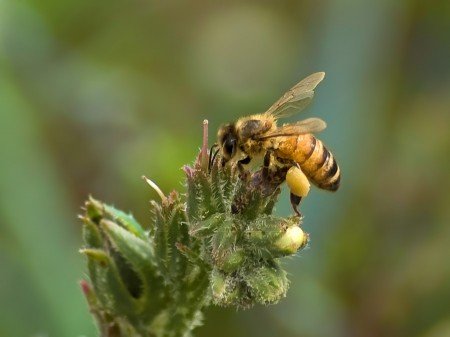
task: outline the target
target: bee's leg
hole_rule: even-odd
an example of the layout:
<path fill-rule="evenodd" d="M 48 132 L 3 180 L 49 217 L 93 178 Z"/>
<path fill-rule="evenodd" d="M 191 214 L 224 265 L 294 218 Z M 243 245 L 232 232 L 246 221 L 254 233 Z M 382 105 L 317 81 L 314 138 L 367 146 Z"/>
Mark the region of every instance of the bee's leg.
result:
<path fill-rule="evenodd" d="M 299 217 L 302 217 L 302 215 L 298 209 L 298 207 L 301 201 L 302 197 L 296 195 L 292 193 L 290 193 L 290 201 L 294 211 Z"/>
<path fill-rule="evenodd" d="M 238 161 L 237 164 L 238 169 L 241 176 L 244 177 L 247 173 L 247 172 L 243 166 L 249 164 L 251 160 L 250 156 L 247 156 L 247 157 L 243 159 Z"/>
<path fill-rule="evenodd" d="M 238 163 L 242 165 L 246 165 L 250 163 L 251 159 L 248 155 L 247 157 L 243 159 L 238 161 Z"/>
<path fill-rule="evenodd" d="M 265 154 L 263 162 L 263 168 L 262 175 L 263 173 L 263 178 L 267 179 L 269 175 L 269 170 L 271 158 L 271 152 L 269 151 L 268 150 Z"/>
<path fill-rule="evenodd" d="M 218 144 L 216 143 L 211 146 L 209 153 L 208 168 L 208 172 L 210 173 L 215 161 L 216 157 L 220 150 L 220 148 L 218 148 Z M 213 151 L 216 147 L 217 149 L 217 150 L 213 152 Z"/>

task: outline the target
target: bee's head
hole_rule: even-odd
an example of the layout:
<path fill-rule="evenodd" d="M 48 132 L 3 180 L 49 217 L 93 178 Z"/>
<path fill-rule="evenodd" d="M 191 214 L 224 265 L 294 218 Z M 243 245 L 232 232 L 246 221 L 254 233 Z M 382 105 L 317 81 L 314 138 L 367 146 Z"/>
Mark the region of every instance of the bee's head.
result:
<path fill-rule="evenodd" d="M 237 151 L 237 143 L 238 141 L 235 128 L 233 124 L 225 124 L 220 127 L 218 131 L 218 142 L 220 147 L 223 160 L 227 162 L 234 157 Z"/>

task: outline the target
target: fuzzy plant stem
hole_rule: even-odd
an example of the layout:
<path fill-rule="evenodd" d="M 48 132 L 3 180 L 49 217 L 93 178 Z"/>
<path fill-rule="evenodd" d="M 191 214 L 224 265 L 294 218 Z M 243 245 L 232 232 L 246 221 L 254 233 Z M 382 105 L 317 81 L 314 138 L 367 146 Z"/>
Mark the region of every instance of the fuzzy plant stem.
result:
<path fill-rule="evenodd" d="M 192 330 L 202 323 L 202 310 L 210 304 L 240 308 L 249 308 L 256 304 L 274 304 L 286 295 L 289 283 L 281 263 L 283 257 L 295 254 L 306 246 L 309 237 L 300 227 L 300 219 L 295 216 L 284 218 L 277 217 L 272 214 L 280 190 L 279 185 L 285 180 L 286 171 L 280 170 L 267 176 L 260 171 L 252 172 L 241 172 L 232 165 L 223 166 L 219 155 L 209 168 L 210 153 L 208 153 L 208 124 L 206 120 L 203 125 L 203 146 L 193 165 L 184 167 L 186 192 L 184 196 L 175 191 L 165 195 L 150 179 L 144 178 L 160 195 L 161 201 L 150 201 L 152 216 L 147 226 L 142 226 L 130 215 L 91 197 L 87 200 L 80 218 L 83 224 L 83 248 L 79 251 L 86 256 L 89 279 L 81 281 L 81 287 L 86 298 L 91 312 L 97 322 L 100 337 L 192 337 Z"/>

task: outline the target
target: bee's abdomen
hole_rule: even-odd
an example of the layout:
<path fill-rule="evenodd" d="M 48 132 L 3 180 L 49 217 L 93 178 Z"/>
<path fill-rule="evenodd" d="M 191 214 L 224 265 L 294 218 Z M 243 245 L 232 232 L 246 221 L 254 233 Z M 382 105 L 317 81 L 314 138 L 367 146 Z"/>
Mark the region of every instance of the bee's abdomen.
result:
<path fill-rule="evenodd" d="M 299 164 L 302 170 L 309 179 L 313 183 L 320 188 L 331 191 L 335 191 L 339 188 L 340 180 L 340 169 L 332 153 L 325 147 L 321 141 L 316 138 L 311 134 L 306 134 L 297 136 L 289 137 L 279 143 L 278 152 L 283 157 L 292 159 Z"/>

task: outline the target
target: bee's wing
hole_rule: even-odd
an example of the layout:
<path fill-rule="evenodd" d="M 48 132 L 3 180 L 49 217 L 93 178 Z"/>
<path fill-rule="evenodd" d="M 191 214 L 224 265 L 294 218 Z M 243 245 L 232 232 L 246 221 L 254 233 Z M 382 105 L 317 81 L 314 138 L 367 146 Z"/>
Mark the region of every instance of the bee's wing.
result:
<path fill-rule="evenodd" d="M 286 124 L 277 128 L 273 131 L 265 133 L 256 139 L 261 140 L 275 137 L 299 135 L 309 133 L 316 133 L 321 131 L 326 128 L 326 123 L 322 119 L 316 118 L 310 118 L 303 120 L 293 124 Z"/>
<path fill-rule="evenodd" d="M 296 112 L 299 112 L 305 108 L 311 101 L 314 95 L 314 90 L 318 84 L 322 81 L 325 76 L 325 72 L 318 72 L 313 74 L 312 74 L 299 82 L 287 92 L 266 111 L 266 114 L 272 115 L 277 119 L 282 117 L 286 117 Z"/>

